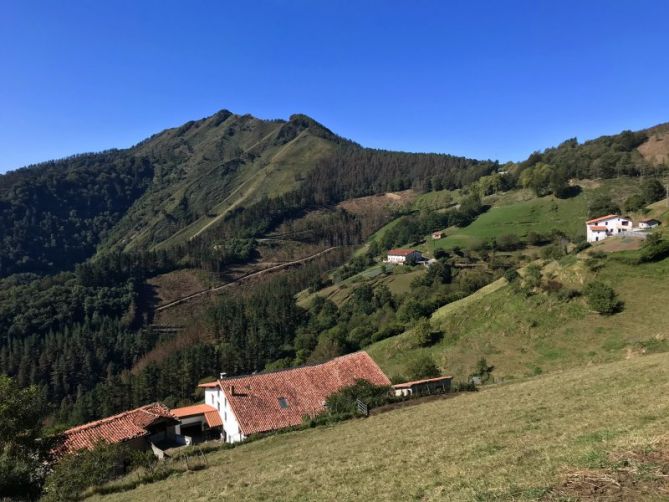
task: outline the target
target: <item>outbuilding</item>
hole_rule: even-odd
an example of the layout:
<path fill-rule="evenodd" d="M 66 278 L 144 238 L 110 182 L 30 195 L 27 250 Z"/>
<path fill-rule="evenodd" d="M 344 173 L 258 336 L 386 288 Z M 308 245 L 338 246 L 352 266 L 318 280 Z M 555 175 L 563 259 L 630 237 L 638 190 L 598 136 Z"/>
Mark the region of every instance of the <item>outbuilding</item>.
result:
<path fill-rule="evenodd" d="M 639 222 L 639 226 L 638 224 L 639 229 L 650 229 L 658 227 L 660 225 L 660 221 L 655 219 L 647 219 Z"/>
<path fill-rule="evenodd" d="M 418 380 L 392 385 L 393 392 L 395 396 L 410 396 L 434 394 L 450 392 L 452 376 L 442 376 L 434 378 Z"/>

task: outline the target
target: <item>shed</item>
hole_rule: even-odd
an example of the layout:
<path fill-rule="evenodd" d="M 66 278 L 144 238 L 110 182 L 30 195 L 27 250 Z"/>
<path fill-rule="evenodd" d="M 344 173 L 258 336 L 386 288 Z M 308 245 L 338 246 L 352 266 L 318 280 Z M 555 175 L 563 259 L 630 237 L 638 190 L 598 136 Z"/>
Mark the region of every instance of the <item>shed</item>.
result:
<path fill-rule="evenodd" d="M 395 396 L 407 396 L 443 393 L 449 392 L 451 387 L 452 376 L 442 376 L 434 378 L 418 380 L 397 384 L 392 386 L 393 392 Z"/>

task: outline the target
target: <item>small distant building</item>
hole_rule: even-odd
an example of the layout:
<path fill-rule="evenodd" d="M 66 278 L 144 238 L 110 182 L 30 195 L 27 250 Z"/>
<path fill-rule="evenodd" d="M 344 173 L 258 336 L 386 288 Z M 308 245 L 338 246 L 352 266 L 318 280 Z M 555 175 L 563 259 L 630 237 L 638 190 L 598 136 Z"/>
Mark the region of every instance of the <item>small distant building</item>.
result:
<path fill-rule="evenodd" d="M 424 395 L 449 392 L 451 387 L 452 376 L 444 376 L 434 378 L 419 380 L 393 385 L 392 389 L 395 396 L 407 396 Z"/>
<path fill-rule="evenodd" d="M 171 409 L 171 413 L 180 420 L 180 424 L 175 427 L 176 434 L 188 437 L 196 441 L 210 439 L 221 439 L 223 422 L 216 408 L 207 404 L 199 404 L 195 405 Z"/>
<path fill-rule="evenodd" d="M 396 249 L 391 249 L 387 254 L 387 262 L 397 264 L 404 264 L 408 262 L 412 262 L 415 263 L 422 260 L 423 257 L 419 251 L 411 249 L 405 249 L 400 248 Z"/>
<path fill-rule="evenodd" d="M 223 434 L 226 442 L 231 443 L 242 441 L 251 435 L 282 429 L 301 424 L 305 417 L 313 417 L 325 411 L 325 402 L 328 397 L 343 388 L 355 384 L 357 380 L 365 380 L 376 385 L 390 386 L 390 381 L 380 368 L 366 352 L 362 351 L 336 358 L 325 363 L 271 372 L 221 379 L 217 381 L 200 385 L 205 391 L 205 403 L 217 410 L 223 424 Z"/>
<path fill-rule="evenodd" d="M 178 419 L 170 413 L 169 409 L 160 403 L 153 403 L 109 417 L 72 428 L 65 431 L 63 443 L 57 448 L 56 453 L 61 455 L 94 448 L 101 443 L 124 443 L 135 449 L 142 450 L 149 450 L 152 444 L 163 441 L 174 435 L 174 426 L 178 425 Z"/>
<path fill-rule="evenodd" d="M 436 231 L 432 233 L 432 239 L 435 240 L 439 240 L 443 238 L 444 231 Z"/>
<path fill-rule="evenodd" d="M 586 232 L 587 242 L 595 242 L 603 240 L 609 237 L 617 235 L 626 232 L 632 231 L 632 221 L 626 217 L 614 214 L 604 216 L 586 221 Z"/>
<path fill-rule="evenodd" d="M 639 222 L 639 226 L 638 224 L 639 229 L 650 229 L 658 227 L 660 225 L 660 221 L 655 219 L 646 219 L 648 220 L 643 220 Z"/>

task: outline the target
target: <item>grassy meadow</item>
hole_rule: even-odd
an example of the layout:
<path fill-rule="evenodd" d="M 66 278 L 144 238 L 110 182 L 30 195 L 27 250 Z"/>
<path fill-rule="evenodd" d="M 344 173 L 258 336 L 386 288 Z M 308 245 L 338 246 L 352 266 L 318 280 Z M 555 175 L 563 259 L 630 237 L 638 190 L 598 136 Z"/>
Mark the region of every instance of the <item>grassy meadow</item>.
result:
<path fill-rule="evenodd" d="M 669 395 L 669 354 L 654 354 L 606 364 L 593 364 L 509 384 L 491 386 L 479 392 L 461 395 L 453 399 L 437 400 L 331 426 L 277 435 L 235 448 L 208 454 L 209 468 L 194 472 L 178 472 L 165 480 L 101 498 L 110 501 L 159 500 L 189 501 L 232 500 L 315 500 L 429 500 L 474 501 L 577 500 L 573 480 L 587 475 L 589 488 L 593 479 L 613 490 L 619 489 L 608 481 L 621 465 L 635 466 L 640 452 L 653 458 L 669 447 L 669 400 L 660 397 Z M 633 500 L 662 500 L 662 490 L 668 488 L 653 463 L 626 470 L 633 476 Z M 614 500 L 629 500 L 622 490 Z"/>
<path fill-rule="evenodd" d="M 495 367 L 494 375 L 497 379 L 508 380 L 571 367 L 617 360 L 638 353 L 669 350 L 669 320 L 665 308 L 669 298 L 669 260 L 641 265 L 631 265 L 620 262 L 612 255 L 603 262 L 603 266 L 597 273 L 597 279 L 610 284 L 624 303 L 623 311 L 610 316 L 603 316 L 591 311 L 583 297 L 561 302 L 553 295 L 542 292 L 526 298 L 501 279 L 469 297 L 438 309 L 432 316 L 432 325 L 444 332 L 443 338 L 433 346 L 425 348 L 412 348 L 409 332 L 373 344 L 367 349 L 388 375 L 402 375 L 411 360 L 425 353 L 431 354 L 442 369 L 460 379 L 467 378 L 482 355 Z M 543 271 L 545 278 L 555 278 L 568 287 L 579 289 L 596 275 L 585 266 L 586 255 L 578 258 L 566 257 L 562 263 L 548 262 Z"/>

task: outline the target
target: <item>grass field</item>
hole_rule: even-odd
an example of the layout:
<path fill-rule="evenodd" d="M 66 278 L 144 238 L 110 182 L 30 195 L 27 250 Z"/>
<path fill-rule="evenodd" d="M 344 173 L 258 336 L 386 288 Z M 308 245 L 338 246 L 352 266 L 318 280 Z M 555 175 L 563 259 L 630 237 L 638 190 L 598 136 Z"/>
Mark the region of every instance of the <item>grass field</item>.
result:
<path fill-rule="evenodd" d="M 559 199 L 551 195 L 539 198 L 528 190 L 515 190 L 486 197 L 484 202 L 492 207 L 487 212 L 481 215 L 469 226 L 462 228 L 449 228 L 444 239 L 437 241 L 427 239 L 421 250 L 431 252 L 438 248 L 451 249 L 455 247 L 469 248 L 496 237 L 506 234 L 515 234 L 520 237 L 526 236 L 529 232 L 550 233 L 553 229 L 557 229 L 574 239 L 585 237 L 584 222 L 587 218 L 589 201 L 599 195 L 608 195 L 622 207 L 627 197 L 637 192 L 640 181 L 637 177 L 593 181 L 582 180 L 582 190 L 577 196 L 566 199 Z M 452 194 L 439 196 L 440 192 L 422 195 L 416 202 L 434 208 L 439 201 L 448 201 Z M 646 217 L 656 217 L 662 213 L 659 208 L 651 207 L 648 216 L 632 215 L 637 218 Z"/>
<path fill-rule="evenodd" d="M 177 473 L 165 480 L 109 496 L 103 500 L 176 500 L 181 501 L 238 500 L 338 500 L 437 500 L 460 501 L 582 500 L 581 495 L 591 495 L 572 481 L 587 477 L 588 483 L 582 488 L 589 491 L 596 482 L 613 491 L 614 500 L 666 500 L 669 484 L 658 470 L 669 467 L 669 400 L 660 397 L 669 395 L 669 354 L 655 354 L 607 364 L 587 366 L 499 386 L 445 400 L 438 400 L 332 426 L 283 434 L 208 455 L 209 467 L 202 471 Z M 617 468 L 631 476 L 628 488 L 616 486 Z M 642 463 L 641 458 L 662 459 L 664 451 L 667 464 Z"/>
<path fill-rule="evenodd" d="M 584 232 L 583 225 L 587 215 L 587 202 L 584 194 L 570 199 L 558 199 L 550 196 L 511 203 L 506 203 L 502 199 L 468 226 L 463 228 L 451 228 L 447 233 L 447 238 L 437 241 L 427 241 L 430 249 L 437 248 L 470 247 L 490 239 L 506 234 L 515 234 L 522 238 L 531 231 L 542 233 L 547 233 L 554 229 L 559 229 L 568 235 L 577 236 Z"/>
<path fill-rule="evenodd" d="M 460 379 L 467 378 L 482 355 L 495 367 L 494 375 L 498 379 L 505 380 L 577 366 L 616 360 L 644 352 L 669 351 L 669 320 L 665 308 L 669 300 L 669 260 L 643 265 L 627 265 L 610 258 L 598 273 L 598 279 L 612 285 L 624 303 L 623 311 L 611 316 L 602 316 L 591 311 L 582 297 L 561 303 L 554 295 L 542 293 L 526 298 L 507 285 L 486 294 L 478 294 L 437 310 L 432 317 L 433 325 L 443 330 L 444 338 L 429 348 L 410 348 L 410 332 L 372 344 L 367 350 L 389 375 L 402 375 L 411 360 L 425 353 L 431 354 L 442 369 Z M 567 286 L 579 289 L 593 276 L 581 259 L 563 267 L 552 261 L 545 269 L 545 274 L 553 276 Z"/>

